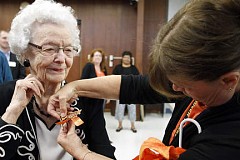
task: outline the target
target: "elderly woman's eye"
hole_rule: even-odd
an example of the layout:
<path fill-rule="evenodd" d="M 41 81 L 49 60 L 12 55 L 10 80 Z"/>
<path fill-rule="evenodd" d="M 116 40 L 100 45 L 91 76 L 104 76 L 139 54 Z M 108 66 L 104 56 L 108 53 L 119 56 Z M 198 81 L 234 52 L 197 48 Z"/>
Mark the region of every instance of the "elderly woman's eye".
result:
<path fill-rule="evenodd" d="M 56 51 L 55 47 L 51 46 L 46 46 L 48 47 L 43 47 L 42 50 L 44 52 L 54 53 Z"/>
<path fill-rule="evenodd" d="M 65 47 L 64 50 L 64 52 L 72 52 L 73 50 L 73 48 L 71 47 Z"/>

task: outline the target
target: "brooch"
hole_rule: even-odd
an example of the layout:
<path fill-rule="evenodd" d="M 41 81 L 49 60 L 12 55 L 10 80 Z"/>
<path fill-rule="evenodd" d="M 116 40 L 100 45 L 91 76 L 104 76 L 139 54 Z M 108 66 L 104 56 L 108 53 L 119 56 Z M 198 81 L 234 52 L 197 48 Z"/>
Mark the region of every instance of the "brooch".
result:
<path fill-rule="evenodd" d="M 84 123 L 82 119 L 77 116 L 80 115 L 81 111 L 81 110 L 78 109 L 77 111 L 71 111 L 67 113 L 67 116 L 63 117 L 60 116 L 60 121 L 55 123 L 55 124 L 60 125 L 61 125 L 68 122 L 70 120 L 72 120 L 76 126 L 79 126 Z"/>

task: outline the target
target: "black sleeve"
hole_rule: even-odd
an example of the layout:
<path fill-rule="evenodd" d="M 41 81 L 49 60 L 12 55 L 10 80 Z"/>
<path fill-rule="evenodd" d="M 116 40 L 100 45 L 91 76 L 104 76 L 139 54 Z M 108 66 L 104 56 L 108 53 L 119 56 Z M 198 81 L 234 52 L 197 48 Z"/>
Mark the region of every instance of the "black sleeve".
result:
<path fill-rule="evenodd" d="M 130 103 L 137 104 L 149 104 L 162 103 L 169 102 L 169 101 L 166 97 L 159 94 L 154 90 L 151 87 L 148 80 L 148 77 L 140 75 L 122 75 L 121 78 L 120 95 L 119 100 L 120 98 L 120 103 L 125 104 L 132 104 Z"/>
<path fill-rule="evenodd" d="M 90 99 L 81 97 L 80 100 L 82 104 L 83 106 L 84 104 L 84 110 L 86 114 L 86 120 L 88 120 L 84 122 L 86 126 L 86 136 L 88 143 L 88 147 L 90 150 L 113 159 L 116 159 L 114 155 L 115 149 L 110 143 L 110 142 L 107 131 L 106 130 L 106 124 L 103 113 L 103 100 L 99 99 Z"/>
<path fill-rule="evenodd" d="M 0 147 L 2 152 L 4 152 L 4 154 L 2 156 L 1 160 L 8 160 L 12 158 L 16 153 L 18 149 L 20 143 L 24 134 L 24 132 L 21 128 L 16 125 L 12 124 L 9 124 L 4 121 L 0 118 L 0 132 L 1 136 L 0 137 Z"/>
<path fill-rule="evenodd" d="M 1 93 L 0 98 L 0 103 L 1 101 L 0 108 L 0 143 L 1 153 L 3 153 L 1 159 L 4 160 L 11 159 L 15 154 L 16 153 L 20 143 L 24 134 L 24 131 L 18 126 L 13 124 L 9 124 L 2 120 L 1 117 L 6 110 L 11 100 L 15 85 L 15 81 L 10 81 L 2 85 L 0 85 L 0 89 Z"/>

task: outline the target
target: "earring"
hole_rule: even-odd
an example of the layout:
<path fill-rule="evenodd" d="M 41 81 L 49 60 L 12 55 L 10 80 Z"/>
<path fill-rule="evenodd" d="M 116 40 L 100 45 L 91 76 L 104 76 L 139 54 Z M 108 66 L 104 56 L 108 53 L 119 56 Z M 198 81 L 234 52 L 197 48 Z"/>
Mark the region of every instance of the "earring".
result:
<path fill-rule="evenodd" d="M 25 59 L 23 63 L 24 67 L 30 67 L 30 61 L 27 59 Z"/>
<path fill-rule="evenodd" d="M 232 88 L 230 86 L 229 91 L 232 91 Z"/>

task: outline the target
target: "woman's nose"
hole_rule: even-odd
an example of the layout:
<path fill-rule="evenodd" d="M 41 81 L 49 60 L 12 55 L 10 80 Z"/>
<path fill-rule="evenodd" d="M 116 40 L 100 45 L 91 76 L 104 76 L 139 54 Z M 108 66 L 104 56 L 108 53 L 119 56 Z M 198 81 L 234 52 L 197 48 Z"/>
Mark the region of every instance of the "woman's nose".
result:
<path fill-rule="evenodd" d="M 58 53 L 55 55 L 55 61 L 57 61 L 64 62 L 65 60 L 66 55 L 64 53 L 63 49 L 59 49 Z"/>

